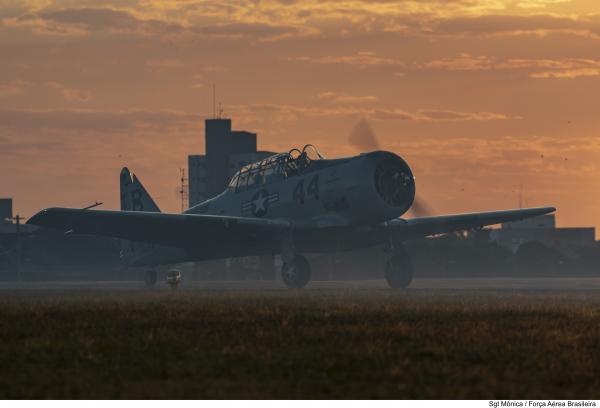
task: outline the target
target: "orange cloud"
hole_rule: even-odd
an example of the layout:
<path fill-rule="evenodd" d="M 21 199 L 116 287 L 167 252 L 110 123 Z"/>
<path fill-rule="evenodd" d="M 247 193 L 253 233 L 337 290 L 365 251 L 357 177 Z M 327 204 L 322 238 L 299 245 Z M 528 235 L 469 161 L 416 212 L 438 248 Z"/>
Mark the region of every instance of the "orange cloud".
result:
<path fill-rule="evenodd" d="M 468 34 L 483 35 L 517 35 L 528 34 L 547 35 L 553 32 L 563 32 L 595 38 L 600 38 L 600 22 L 596 19 L 588 16 L 576 18 L 564 16 L 542 15 L 482 15 L 478 16 L 460 16 L 437 20 L 430 28 L 432 34 L 445 34 L 464 35 Z"/>
<path fill-rule="evenodd" d="M 85 90 L 69 87 L 63 84 L 51 81 L 46 83 L 47 87 L 53 88 L 59 90 L 64 99 L 70 102 L 89 102 L 92 98 L 92 94 L 89 90 Z"/>
<path fill-rule="evenodd" d="M 318 94 L 316 99 L 324 100 L 331 103 L 338 104 L 356 104 L 378 102 L 378 97 L 371 95 L 358 96 L 354 95 L 342 94 L 330 91 L 326 91 Z"/>
<path fill-rule="evenodd" d="M 330 65 L 334 64 L 349 65 L 363 68 L 371 66 L 384 66 L 388 65 L 399 66 L 404 66 L 404 63 L 398 59 L 378 56 L 375 52 L 365 51 L 350 55 L 324 56 L 315 57 L 303 56 L 285 58 L 285 60 L 290 61 L 304 62 L 314 64 Z"/>
<path fill-rule="evenodd" d="M 200 115 L 174 111 L 131 110 L 127 111 L 74 110 L 22 110 L 0 109 L 0 127 L 7 128 L 25 129 L 46 128 L 69 130 L 107 131 L 131 129 L 140 126 L 145 128 L 152 127 L 159 129 L 178 127 L 197 126 Z"/>
<path fill-rule="evenodd" d="M 16 79 L 0 85 L 0 98 L 18 95 L 22 94 L 26 88 L 32 86 L 32 82 Z"/>
<path fill-rule="evenodd" d="M 39 34 L 82 37 L 95 33 L 122 33 L 148 35 L 170 34 L 182 32 L 183 27 L 177 23 L 162 20 L 138 18 L 129 11 L 101 7 L 103 8 L 82 8 L 52 9 L 40 10 L 24 14 L 18 17 L 6 19 L 2 22 L 7 26 L 18 28 L 29 28 L 34 32 Z"/>
<path fill-rule="evenodd" d="M 571 79 L 580 77 L 599 76 L 600 74 L 600 68 L 580 68 L 578 69 L 550 71 L 532 73 L 530 76 L 537 79 L 556 78 L 564 78 Z"/>
<path fill-rule="evenodd" d="M 600 60 L 576 58 L 556 59 L 510 59 L 500 60 L 496 58 L 487 56 L 474 56 L 464 53 L 456 57 L 438 59 L 415 65 L 420 69 L 442 70 L 453 71 L 480 71 L 503 70 L 526 70 L 531 71 L 529 76 L 536 79 L 547 78 L 576 78 L 582 76 L 596 76 L 600 74 Z M 541 72 L 538 72 L 539 69 L 545 69 Z"/>
<path fill-rule="evenodd" d="M 481 121 L 500 120 L 510 120 L 521 119 L 520 117 L 490 112 L 465 112 L 449 110 L 429 109 L 419 109 L 412 112 L 396 108 L 374 108 L 341 106 L 337 107 L 308 107 L 288 105 L 266 104 L 254 104 L 231 106 L 230 108 L 235 117 L 257 116 L 271 115 L 280 120 L 293 121 L 297 120 L 299 116 L 316 117 L 367 117 L 374 120 L 387 121 L 445 122 Z"/>

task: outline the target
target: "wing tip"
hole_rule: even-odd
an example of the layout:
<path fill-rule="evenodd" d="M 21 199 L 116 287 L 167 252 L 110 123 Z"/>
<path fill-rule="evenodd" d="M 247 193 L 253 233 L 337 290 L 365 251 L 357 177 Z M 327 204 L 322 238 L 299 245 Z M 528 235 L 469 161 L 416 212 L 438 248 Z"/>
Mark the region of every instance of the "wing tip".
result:
<path fill-rule="evenodd" d="M 533 214 L 531 213 L 533 213 L 542 215 L 554 212 L 557 210 L 555 207 L 551 206 L 547 207 L 535 207 L 521 208 L 517 208 L 509 210 L 500 210 L 503 211 L 510 211 Z"/>
<path fill-rule="evenodd" d="M 53 207 L 49 207 L 51 208 L 46 208 L 38 212 L 31 217 L 27 220 L 26 224 L 41 226 L 46 225 L 49 218 L 52 214 L 58 212 L 63 208 Z"/>
<path fill-rule="evenodd" d="M 556 212 L 556 208 L 552 206 L 550 207 L 541 207 L 536 210 L 538 210 L 544 214 L 555 212 Z"/>
<path fill-rule="evenodd" d="M 49 207 L 38 212 L 31 217 L 27 220 L 26 224 L 33 225 L 38 225 L 38 226 L 42 225 L 43 220 L 50 209 Z"/>

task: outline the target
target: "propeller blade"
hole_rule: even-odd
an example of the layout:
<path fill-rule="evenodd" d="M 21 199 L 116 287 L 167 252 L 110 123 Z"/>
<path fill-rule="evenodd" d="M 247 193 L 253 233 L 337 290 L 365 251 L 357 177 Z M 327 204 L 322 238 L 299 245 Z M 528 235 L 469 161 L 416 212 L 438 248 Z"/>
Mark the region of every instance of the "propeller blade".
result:
<path fill-rule="evenodd" d="M 368 122 L 365 118 L 359 119 L 359 121 L 350 132 L 348 139 L 349 144 L 362 152 L 366 152 L 370 151 L 381 150 L 377 138 Z"/>

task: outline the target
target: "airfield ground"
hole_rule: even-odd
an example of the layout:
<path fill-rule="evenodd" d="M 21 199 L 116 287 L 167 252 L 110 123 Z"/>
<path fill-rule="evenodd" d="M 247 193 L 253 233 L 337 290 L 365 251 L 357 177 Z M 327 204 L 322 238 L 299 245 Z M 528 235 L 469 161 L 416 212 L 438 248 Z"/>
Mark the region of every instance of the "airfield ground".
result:
<path fill-rule="evenodd" d="M 435 280 L 416 280 L 413 288 L 405 291 L 388 290 L 382 281 L 313 283 L 304 291 L 287 291 L 278 283 L 253 282 L 185 283 L 180 290 L 171 291 L 161 284 L 157 290 L 146 291 L 141 283 L 0 283 L 0 398 L 404 398 L 559 399 L 600 398 L 600 279 L 495 279 Z"/>

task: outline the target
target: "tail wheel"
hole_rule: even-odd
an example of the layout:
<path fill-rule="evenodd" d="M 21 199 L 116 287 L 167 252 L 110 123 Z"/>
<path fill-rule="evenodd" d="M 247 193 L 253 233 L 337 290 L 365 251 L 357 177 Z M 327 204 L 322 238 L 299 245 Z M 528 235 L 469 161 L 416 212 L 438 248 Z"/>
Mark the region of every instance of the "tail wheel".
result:
<path fill-rule="evenodd" d="M 158 278 L 158 274 L 156 270 L 149 270 L 145 272 L 144 281 L 146 285 L 146 286 L 151 287 L 155 286 L 157 282 Z"/>
<path fill-rule="evenodd" d="M 170 289 L 176 289 L 181 282 L 182 280 L 182 274 L 180 270 L 174 269 L 172 269 L 167 272 L 166 280 L 167 284 L 172 288 Z"/>
<path fill-rule="evenodd" d="M 310 265 L 306 258 L 300 255 L 296 255 L 292 262 L 284 263 L 282 267 L 282 278 L 285 284 L 290 288 L 297 289 L 301 289 L 309 282 L 311 274 Z"/>
<path fill-rule="evenodd" d="M 403 253 L 401 254 L 397 254 L 392 256 L 387 263 L 385 270 L 385 278 L 390 287 L 395 288 L 407 288 L 413 280 L 413 267 L 412 262 L 408 254 Z"/>

